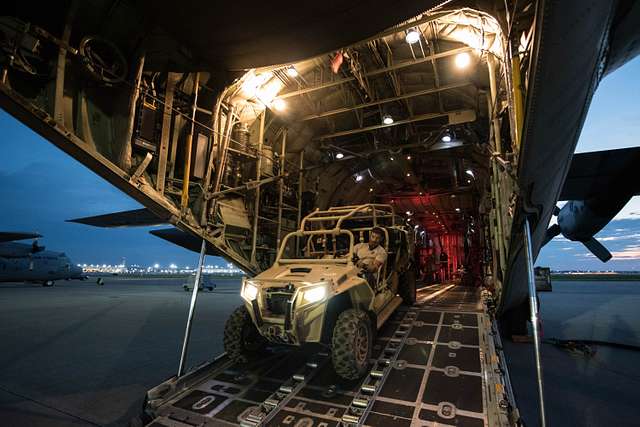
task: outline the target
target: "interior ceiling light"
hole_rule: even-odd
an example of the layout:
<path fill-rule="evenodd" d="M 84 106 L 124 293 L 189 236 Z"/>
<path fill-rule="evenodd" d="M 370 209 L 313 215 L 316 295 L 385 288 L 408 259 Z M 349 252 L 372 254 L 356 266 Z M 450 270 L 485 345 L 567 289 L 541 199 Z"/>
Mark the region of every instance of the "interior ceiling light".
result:
<path fill-rule="evenodd" d="M 455 58 L 455 65 L 460 69 L 466 68 L 470 63 L 471 61 L 471 57 L 468 52 L 464 52 L 457 54 Z"/>
<path fill-rule="evenodd" d="M 356 175 L 355 176 L 355 180 L 356 182 L 360 182 L 365 178 L 362 175 L 358 174 Z"/>
<path fill-rule="evenodd" d="M 287 75 L 293 78 L 297 77 L 299 74 L 296 68 L 292 65 L 288 67 L 286 71 Z"/>
<path fill-rule="evenodd" d="M 409 44 L 413 44 L 419 41 L 420 37 L 420 33 L 415 29 L 410 29 L 407 33 L 405 37 L 405 41 Z"/>
<path fill-rule="evenodd" d="M 286 108 L 286 102 L 282 99 L 275 99 L 273 103 L 273 106 L 275 110 L 280 111 L 284 111 Z"/>
<path fill-rule="evenodd" d="M 344 158 L 344 154 L 340 152 L 336 154 L 336 158 L 339 159 L 340 159 Z"/>
<path fill-rule="evenodd" d="M 383 116 L 382 120 L 383 124 L 388 125 L 390 125 L 394 123 L 394 120 L 391 115 L 387 114 Z"/>

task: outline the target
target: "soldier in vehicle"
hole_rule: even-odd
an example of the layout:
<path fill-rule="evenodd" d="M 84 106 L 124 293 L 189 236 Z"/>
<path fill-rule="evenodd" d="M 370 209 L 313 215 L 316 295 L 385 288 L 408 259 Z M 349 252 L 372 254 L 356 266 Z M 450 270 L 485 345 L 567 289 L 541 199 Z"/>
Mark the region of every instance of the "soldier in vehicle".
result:
<path fill-rule="evenodd" d="M 370 286 L 375 289 L 377 282 L 377 273 L 384 264 L 387 258 L 387 251 L 380 245 L 384 240 L 384 232 L 380 227 L 376 227 L 371 230 L 368 243 L 360 243 L 355 245 L 353 249 L 355 262 L 357 267 L 362 268 L 366 278 Z"/>

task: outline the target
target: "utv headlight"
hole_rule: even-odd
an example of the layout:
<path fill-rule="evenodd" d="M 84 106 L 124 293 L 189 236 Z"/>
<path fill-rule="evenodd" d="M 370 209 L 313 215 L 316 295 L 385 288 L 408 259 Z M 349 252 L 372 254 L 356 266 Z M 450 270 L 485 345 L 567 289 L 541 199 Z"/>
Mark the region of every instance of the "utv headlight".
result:
<path fill-rule="evenodd" d="M 252 282 L 246 281 L 244 284 L 241 294 L 241 296 L 245 299 L 250 302 L 256 299 L 259 290 L 257 286 L 255 286 Z"/>
<path fill-rule="evenodd" d="M 302 296 L 302 303 L 305 304 L 314 303 L 323 300 L 327 295 L 327 286 L 324 284 L 312 287 L 311 287 L 303 291 Z"/>

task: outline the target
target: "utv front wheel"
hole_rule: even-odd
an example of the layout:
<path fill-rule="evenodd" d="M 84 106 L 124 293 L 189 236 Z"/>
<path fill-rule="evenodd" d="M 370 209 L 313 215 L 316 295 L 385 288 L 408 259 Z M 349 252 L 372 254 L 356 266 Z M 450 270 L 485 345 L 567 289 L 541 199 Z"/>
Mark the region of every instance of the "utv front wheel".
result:
<path fill-rule="evenodd" d="M 348 309 L 339 315 L 333 331 L 332 342 L 332 361 L 334 369 L 337 375 L 345 379 L 350 380 L 356 379 L 361 377 L 365 374 L 371 354 L 373 337 L 371 322 L 366 313 L 360 310 Z"/>
<path fill-rule="evenodd" d="M 228 319 L 225 325 L 223 342 L 225 351 L 232 361 L 239 363 L 246 363 L 251 359 L 256 357 L 266 344 L 266 340 L 261 335 L 253 323 L 251 318 L 245 306 L 241 306 L 234 310 Z"/>

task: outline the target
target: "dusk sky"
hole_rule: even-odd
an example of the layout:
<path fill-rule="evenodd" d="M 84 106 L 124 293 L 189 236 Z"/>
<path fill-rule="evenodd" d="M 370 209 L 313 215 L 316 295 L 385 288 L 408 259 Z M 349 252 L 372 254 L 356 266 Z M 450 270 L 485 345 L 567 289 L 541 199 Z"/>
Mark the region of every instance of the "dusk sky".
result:
<path fill-rule="evenodd" d="M 131 228 L 103 229 L 63 222 L 67 219 L 139 208 L 139 204 L 14 119 L 0 109 L 1 146 L 3 155 L 0 159 L 0 199 L 3 203 L 0 218 L 0 231 L 35 231 L 45 236 L 40 243 L 53 250 L 65 251 L 75 263 L 119 264 L 124 256 L 129 264 L 135 263 L 146 265 L 158 263 L 164 266 L 174 263 L 183 266 L 197 264 L 197 254 L 180 248 L 148 234 L 149 228 Z M 577 152 L 595 151 L 636 146 L 640 144 L 640 58 L 636 59 L 602 81 L 594 97 L 578 146 Z M 588 270 L 640 270 L 640 197 L 634 197 L 615 219 L 596 236 L 615 256 L 605 265 L 593 257 L 582 244 L 557 237 L 541 251 L 537 264 L 560 270 L 577 269 Z M 208 264 L 223 264 L 223 259 L 209 259 Z"/>

